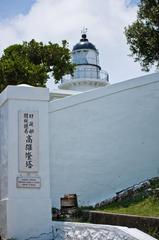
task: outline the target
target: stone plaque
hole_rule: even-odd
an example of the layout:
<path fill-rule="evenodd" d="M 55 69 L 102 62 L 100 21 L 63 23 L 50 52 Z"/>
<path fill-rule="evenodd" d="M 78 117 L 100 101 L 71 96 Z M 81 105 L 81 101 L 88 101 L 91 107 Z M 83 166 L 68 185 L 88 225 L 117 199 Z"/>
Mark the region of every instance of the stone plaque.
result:
<path fill-rule="evenodd" d="M 39 141 L 38 134 L 38 112 L 34 111 L 20 111 L 19 114 L 19 172 L 38 172 L 39 170 L 38 150 L 38 139 Z"/>
<path fill-rule="evenodd" d="M 17 177 L 16 180 L 16 184 L 17 188 L 40 188 L 41 186 L 41 181 L 40 177 Z"/>

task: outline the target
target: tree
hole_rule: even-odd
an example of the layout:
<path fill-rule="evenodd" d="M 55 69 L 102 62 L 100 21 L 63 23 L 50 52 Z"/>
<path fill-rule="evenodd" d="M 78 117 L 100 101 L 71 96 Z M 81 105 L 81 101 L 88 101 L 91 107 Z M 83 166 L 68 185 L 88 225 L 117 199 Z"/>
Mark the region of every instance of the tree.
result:
<path fill-rule="evenodd" d="M 50 41 L 46 46 L 41 42 L 36 42 L 34 39 L 29 42 L 23 42 L 23 44 L 15 44 L 10 46 L 5 49 L 3 54 L 0 60 L 0 92 L 8 85 L 15 85 L 24 83 L 29 84 L 33 86 L 45 86 L 48 78 L 49 78 L 50 74 L 55 77 L 55 84 L 61 79 L 63 75 L 68 74 L 72 74 L 75 66 L 71 62 L 71 57 L 69 49 L 67 47 L 67 42 L 63 41 L 61 47 L 57 44 L 52 44 Z"/>
<path fill-rule="evenodd" d="M 129 56 L 133 56 L 135 57 L 135 61 L 139 61 L 142 68 L 142 70 L 149 71 L 152 66 L 155 65 L 158 69 L 159 65 L 159 0 L 140 0 L 139 4 L 138 5 L 139 8 L 137 14 L 137 20 L 126 28 L 125 29 L 125 34 L 127 39 L 127 43 L 128 43 L 130 47 L 131 55 Z"/>

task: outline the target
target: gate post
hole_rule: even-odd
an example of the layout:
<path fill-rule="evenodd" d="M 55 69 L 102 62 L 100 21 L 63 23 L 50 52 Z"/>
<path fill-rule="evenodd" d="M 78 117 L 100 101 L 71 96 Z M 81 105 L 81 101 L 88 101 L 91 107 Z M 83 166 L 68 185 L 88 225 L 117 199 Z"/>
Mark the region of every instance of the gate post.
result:
<path fill-rule="evenodd" d="M 0 95 L 0 236 L 6 238 L 16 238 L 16 240 L 22 240 L 34 237 L 41 239 L 51 239 L 52 234 L 51 213 L 50 184 L 49 156 L 48 115 L 48 107 L 49 93 L 48 89 L 44 88 L 17 86 L 8 86 Z"/>

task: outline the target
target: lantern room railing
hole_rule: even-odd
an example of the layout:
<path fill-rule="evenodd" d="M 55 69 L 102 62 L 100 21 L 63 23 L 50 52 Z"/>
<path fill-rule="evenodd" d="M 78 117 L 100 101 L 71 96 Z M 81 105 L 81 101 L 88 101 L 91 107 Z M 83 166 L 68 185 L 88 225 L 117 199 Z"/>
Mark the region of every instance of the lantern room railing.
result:
<path fill-rule="evenodd" d="M 90 80 L 94 80 L 96 79 L 102 81 L 109 82 L 109 77 L 108 73 L 102 70 L 90 68 L 82 67 L 84 68 L 79 67 L 81 68 L 75 69 L 73 76 L 72 76 L 69 74 L 62 77 L 61 82 L 61 83 L 65 83 L 69 81 L 76 80 L 80 80 L 85 79 Z"/>

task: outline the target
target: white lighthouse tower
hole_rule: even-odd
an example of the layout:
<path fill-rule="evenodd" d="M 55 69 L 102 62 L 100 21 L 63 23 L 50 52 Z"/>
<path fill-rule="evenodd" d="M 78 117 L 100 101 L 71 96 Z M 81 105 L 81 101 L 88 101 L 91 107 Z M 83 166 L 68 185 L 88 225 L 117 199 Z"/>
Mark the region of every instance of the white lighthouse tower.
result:
<path fill-rule="evenodd" d="M 109 77 L 107 72 L 101 70 L 101 68 L 99 64 L 99 53 L 95 46 L 87 39 L 87 29 L 84 28 L 81 33 L 81 37 L 80 42 L 76 44 L 73 48 L 72 53 L 72 61 L 76 66 L 74 71 L 73 76 L 68 75 L 63 77 L 61 84 L 59 87 L 61 89 L 77 91 L 83 92 L 84 91 L 90 90 L 99 87 L 106 86 L 109 82 Z"/>

